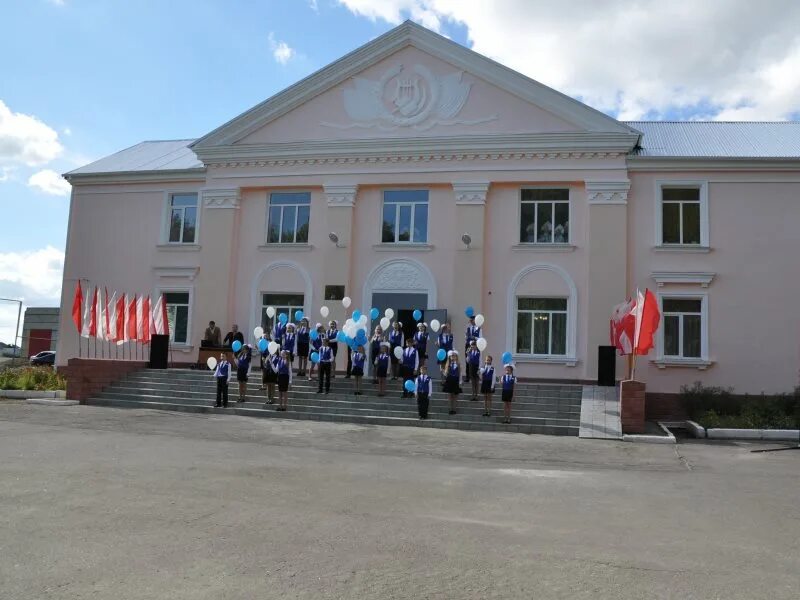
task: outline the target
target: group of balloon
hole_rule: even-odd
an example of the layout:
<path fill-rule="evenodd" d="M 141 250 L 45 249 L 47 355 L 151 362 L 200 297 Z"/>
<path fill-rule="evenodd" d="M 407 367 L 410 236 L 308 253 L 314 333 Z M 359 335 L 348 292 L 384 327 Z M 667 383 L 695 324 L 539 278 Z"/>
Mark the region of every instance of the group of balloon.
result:
<path fill-rule="evenodd" d="M 375 320 L 381 315 L 379 309 L 372 307 L 366 315 L 357 309 L 353 311 L 352 317 L 347 319 L 337 336 L 336 341 L 348 345 L 354 349 L 360 346 L 366 346 L 369 342 L 367 335 L 368 319 Z M 255 327 L 253 334 L 257 340 L 257 346 L 260 352 L 266 352 L 273 355 L 281 348 L 277 341 L 269 341 L 263 337 L 265 330 L 261 327 Z M 388 308 L 384 311 L 384 315 L 380 320 L 381 328 L 387 332 L 395 315 L 393 308 Z M 476 326 L 482 327 L 484 322 L 483 314 L 476 314 L 473 306 L 468 306 L 465 310 L 465 315 L 470 318 L 474 317 Z M 487 348 L 487 340 L 481 336 L 476 342 L 478 348 L 482 353 Z M 433 319 L 430 324 L 430 329 L 436 334 L 442 325 L 438 320 Z M 294 322 L 300 322 L 305 316 L 304 311 L 297 309 L 294 314 Z M 420 309 L 415 309 L 412 314 L 413 318 L 417 322 L 421 321 L 423 315 Z M 512 356 L 510 352 L 504 352 L 502 356 L 502 363 L 507 364 L 511 362 Z M 320 311 L 321 318 L 328 318 L 330 311 L 327 306 L 321 306 Z M 280 313 L 277 318 L 279 322 L 285 325 L 288 321 L 288 314 Z M 345 296 L 341 302 L 345 309 L 349 308 L 352 302 L 351 298 Z M 242 348 L 242 342 L 234 341 L 232 345 L 233 352 L 239 352 Z M 440 348 L 436 355 L 438 360 L 443 361 L 446 357 L 446 351 Z M 276 314 L 275 308 L 271 306 L 266 309 L 268 318 L 274 318 Z M 315 328 L 311 328 L 309 336 L 312 341 L 318 339 L 319 335 Z M 401 359 L 404 350 L 400 347 L 395 347 L 394 351 L 396 358 Z M 310 358 L 312 362 L 318 363 L 320 359 L 318 352 L 312 352 Z M 404 385 L 408 391 L 413 391 L 414 383 L 409 380 Z"/>

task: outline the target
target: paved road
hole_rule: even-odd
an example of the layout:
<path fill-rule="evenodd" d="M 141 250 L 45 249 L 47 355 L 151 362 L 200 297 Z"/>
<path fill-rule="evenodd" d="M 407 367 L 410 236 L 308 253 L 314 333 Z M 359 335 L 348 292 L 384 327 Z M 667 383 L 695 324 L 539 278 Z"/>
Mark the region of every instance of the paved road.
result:
<path fill-rule="evenodd" d="M 662 446 L 553 437 L 406 428 L 386 428 L 90 407 L 48 407 L 0 401 L 0 599 L 68 598 L 153 599 L 281 599 L 694 598 L 798 598 L 800 591 L 800 452 L 751 454 L 748 444 Z"/>

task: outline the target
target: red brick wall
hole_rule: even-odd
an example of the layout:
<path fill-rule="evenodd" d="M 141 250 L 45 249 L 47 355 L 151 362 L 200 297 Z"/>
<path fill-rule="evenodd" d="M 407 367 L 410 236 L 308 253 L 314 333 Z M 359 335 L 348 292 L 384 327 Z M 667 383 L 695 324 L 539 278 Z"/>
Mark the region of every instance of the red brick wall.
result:
<path fill-rule="evenodd" d="M 67 399 L 77 400 L 83 404 L 89 398 L 114 382 L 122 378 L 129 373 L 147 367 L 147 361 L 139 361 L 104 359 L 93 359 L 73 358 L 68 361 L 67 366 L 58 369 L 67 379 L 67 386 L 66 395 Z"/>
<path fill-rule="evenodd" d="M 623 433 L 629 433 L 633 434 L 644 433 L 645 429 L 645 393 L 646 387 L 644 383 L 632 380 L 626 380 L 621 382 L 620 386 L 621 404 L 621 423 Z"/>
<path fill-rule="evenodd" d="M 684 405 L 679 394 L 659 393 L 646 393 L 646 419 L 652 421 L 682 421 L 688 418 Z"/>

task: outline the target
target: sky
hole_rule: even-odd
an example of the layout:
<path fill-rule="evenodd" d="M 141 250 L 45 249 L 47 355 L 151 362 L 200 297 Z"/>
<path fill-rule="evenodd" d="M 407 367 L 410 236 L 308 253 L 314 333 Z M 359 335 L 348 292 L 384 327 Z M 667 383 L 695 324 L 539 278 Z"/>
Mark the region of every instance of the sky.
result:
<path fill-rule="evenodd" d="M 27 306 L 55 306 L 59 301 L 70 188 L 60 174 L 144 140 L 196 138 L 409 18 L 619 119 L 783 120 L 800 118 L 800 3 L 795 0 L 634 0 L 323 0 L 0 0 L 0 208 L 5 217 L 0 236 L 0 298 L 22 298 Z M 16 304 L 0 301 L 0 341 L 11 341 L 16 320 Z"/>

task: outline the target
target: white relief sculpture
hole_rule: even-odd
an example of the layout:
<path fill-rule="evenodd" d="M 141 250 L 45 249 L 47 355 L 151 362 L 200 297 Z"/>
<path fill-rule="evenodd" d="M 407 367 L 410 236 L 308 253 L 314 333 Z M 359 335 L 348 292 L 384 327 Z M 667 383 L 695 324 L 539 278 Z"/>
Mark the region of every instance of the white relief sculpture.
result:
<path fill-rule="evenodd" d="M 353 122 L 346 124 L 323 122 L 323 126 L 341 129 L 362 128 L 376 128 L 389 131 L 404 127 L 410 127 L 416 130 L 426 130 L 438 125 L 473 125 L 488 122 L 498 118 L 497 114 L 474 120 L 460 120 L 455 118 L 462 109 L 469 96 L 471 84 L 462 82 L 463 72 L 457 72 L 437 78 L 425 65 L 415 65 L 407 77 L 402 64 L 386 71 L 382 77 L 376 81 L 358 77 L 353 78 L 353 87 L 343 91 L 345 110 Z"/>
<path fill-rule="evenodd" d="M 407 263 L 393 263 L 384 267 L 372 283 L 372 290 L 427 290 L 427 285 L 422 273 L 414 265 Z"/>

